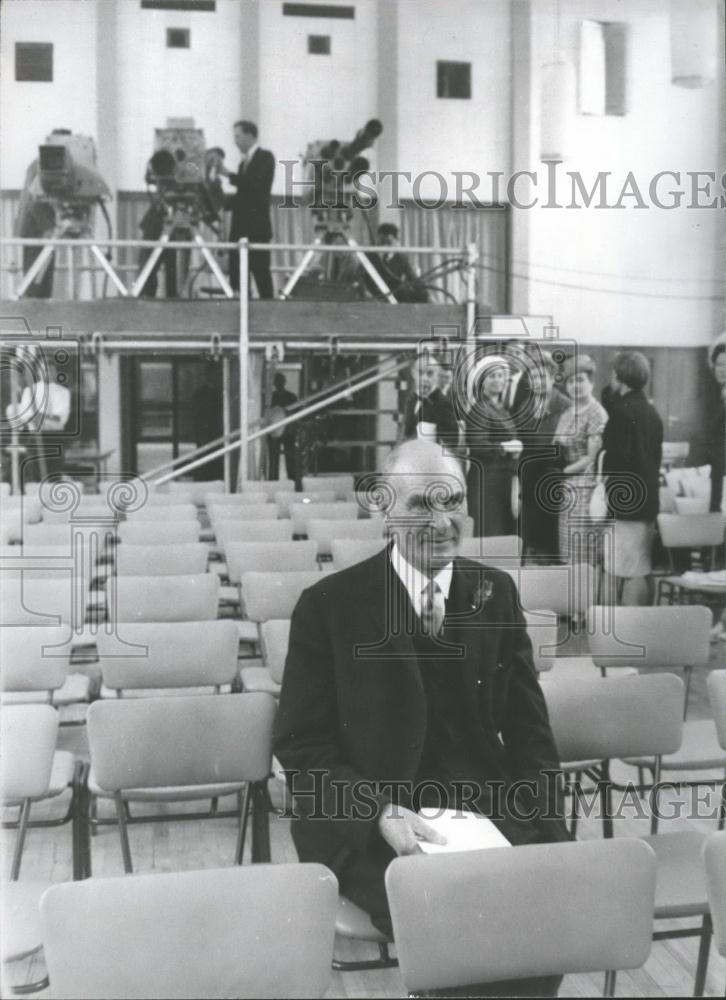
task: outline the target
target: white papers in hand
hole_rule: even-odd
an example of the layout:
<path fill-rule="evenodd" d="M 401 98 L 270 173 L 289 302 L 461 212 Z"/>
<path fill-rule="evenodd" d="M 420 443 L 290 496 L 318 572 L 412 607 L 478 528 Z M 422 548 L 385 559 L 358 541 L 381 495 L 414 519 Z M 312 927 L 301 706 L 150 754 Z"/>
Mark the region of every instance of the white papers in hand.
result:
<path fill-rule="evenodd" d="M 418 814 L 434 829 L 446 838 L 446 844 L 440 845 L 421 840 L 418 844 L 424 853 L 441 853 L 477 850 L 495 847 L 512 846 L 490 819 L 477 813 L 466 811 L 448 809 L 444 810 L 434 807 L 423 807 Z"/>

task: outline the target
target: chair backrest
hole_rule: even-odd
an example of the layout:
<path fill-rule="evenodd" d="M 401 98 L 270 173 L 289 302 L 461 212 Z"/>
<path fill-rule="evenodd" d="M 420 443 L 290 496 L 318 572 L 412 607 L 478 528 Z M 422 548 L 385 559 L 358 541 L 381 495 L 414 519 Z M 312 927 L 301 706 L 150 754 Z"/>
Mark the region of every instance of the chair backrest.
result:
<path fill-rule="evenodd" d="M 113 690 L 160 688 L 216 687 L 231 683 L 237 675 L 238 631 L 235 621 L 229 619 L 215 621 L 134 623 L 122 622 L 114 633 L 99 632 L 96 642 L 104 685 Z"/>
<path fill-rule="evenodd" d="M 703 854 L 706 873 L 706 881 L 711 913 L 715 943 L 720 954 L 726 957 L 726 831 L 713 832 L 706 838 L 703 848 Z"/>
<path fill-rule="evenodd" d="M 641 676 L 574 678 L 559 681 L 555 678 L 543 686 L 552 730 L 562 762 L 592 759 L 602 760 L 635 756 L 656 756 L 676 752 L 681 745 L 683 727 L 682 716 L 684 686 L 682 680 L 675 675 L 665 673 Z"/>
<path fill-rule="evenodd" d="M 124 789 L 260 781 L 268 776 L 271 764 L 271 744 L 275 702 L 270 695 L 256 692 L 239 695 L 201 695 L 95 701 L 88 707 L 87 724 L 91 760 L 97 784 L 109 793 Z"/>
<path fill-rule="evenodd" d="M 275 495 L 275 499 L 280 517 L 290 517 L 292 509 L 300 504 L 307 506 L 311 506 L 315 504 L 325 503 L 329 504 L 335 502 L 336 495 L 334 490 L 319 490 L 312 492 L 296 493 L 282 492 Z"/>
<path fill-rule="evenodd" d="M 689 517 L 706 515 L 709 511 L 709 497 L 705 492 L 702 496 L 674 497 L 674 503 L 676 515 Z M 706 490 L 709 484 L 705 484 Z"/>
<path fill-rule="evenodd" d="M 181 494 L 197 507 L 203 506 L 205 502 L 205 496 L 210 493 L 224 492 L 226 488 L 224 482 L 221 480 L 176 481 L 172 480 L 165 485 L 170 494 Z"/>
<path fill-rule="evenodd" d="M 69 631 L 66 627 L 29 626 L 0 627 L 0 687 L 7 692 L 29 692 L 44 691 L 51 692 L 60 688 L 66 680 L 70 658 Z"/>
<path fill-rule="evenodd" d="M 209 553 L 207 546 L 201 543 L 187 543 L 176 545 L 142 545 L 124 544 L 117 547 L 114 558 L 116 573 L 121 576 L 165 576 L 202 574 L 206 571 Z"/>
<path fill-rule="evenodd" d="M 229 579 L 232 584 L 239 584 L 243 573 L 247 571 L 271 572 L 316 570 L 317 564 L 317 545 L 312 541 L 283 542 L 232 542 L 227 544 L 224 549 Z"/>
<path fill-rule="evenodd" d="M 52 570 L 3 571 L 0 575 L 0 627 L 15 625 L 51 626 L 63 623 L 78 628 L 84 624 L 88 583 L 83 589 L 76 585 L 70 570 Z"/>
<path fill-rule="evenodd" d="M 541 610 L 532 612 L 523 612 L 527 627 L 527 633 L 532 644 L 533 660 L 535 667 L 538 672 L 548 671 L 553 667 L 557 656 L 558 634 L 558 617 L 554 612 L 547 610 Z"/>
<path fill-rule="evenodd" d="M 41 523 L 26 526 L 23 531 L 23 543 L 34 548 L 47 547 L 55 548 L 63 546 L 69 555 L 75 539 L 80 538 L 85 546 L 92 538 L 99 550 L 103 548 L 107 540 L 114 537 L 121 526 L 110 523 L 106 525 L 93 526 L 72 524 L 49 524 Z"/>
<path fill-rule="evenodd" d="M 293 524 L 293 534 L 307 534 L 309 521 L 313 519 L 332 520 L 356 520 L 359 512 L 359 508 L 356 502 L 322 502 L 310 504 L 295 503 L 290 506 L 290 518 Z"/>
<path fill-rule="evenodd" d="M 6 802 L 25 798 L 40 797 L 47 791 L 50 781 L 59 723 L 58 712 L 49 705 L 34 705 L 6 705 L 0 715 L 0 731 L 2 746 L 2 754 L 0 758 L 0 794 Z"/>
<path fill-rule="evenodd" d="M 594 567 L 586 563 L 576 563 L 571 565 L 535 567 L 529 566 L 518 568 L 507 566 L 502 567 L 513 579 L 518 588 L 520 604 L 523 610 L 533 610 L 541 608 L 547 608 L 562 616 L 572 617 L 583 614 L 592 603 L 596 592 L 596 575 Z"/>
<path fill-rule="evenodd" d="M 246 614 L 251 621 L 262 622 L 272 619 L 289 619 L 300 596 L 304 590 L 324 578 L 318 570 L 291 572 L 246 572 L 242 574 L 241 582 Z"/>
<path fill-rule="evenodd" d="M 217 574 L 206 573 L 197 575 L 179 576 L 157 576 L 111 577 L 107 582 L 107 609 L 110 621 L 121 622 L 161 622 L 208 621 L 216 619 L 218 615 L 219 578 Z"/>
<path fill-rule="evenodd" d="M 245 506 L 251 504 L 258 505 L 271 502 L 272 498 L 264 491 L 253 492 L 252 490 L 238 493 L 226 493 L 210 494 L 205 497 L 206 506 L 208 510 L 212 507 L 232 507 Z"/>
<path fill-rule="evenodd" d="M 331 544 L 333 540 L 338 539 L 356 540 L 361 539 L 382 541 L 385 525 L 381 518 L 357 519 L 320 519 L 314 516 L 306 522 L 306 531 L 308 538 L 316 543 L 319 556 L 329 556 L 331 552 Z"/>
<path fill-rule="evenodd" d="M 278 684 L 282 683 L 289 642 L 290 624 L 290 619 L 274 619 L 260 623 L 260 640 L 263 662 L 269 670 L 272 677 Z"/>
<path fill-rule="evenodd" d="M 192 504 L 191 492 L 181 489 L 173 493 L 153 490 L 149 492 L 147 499 L 147 504 L 159 507 L 171 507 L 183 504 L 188 505 Z"/>
<path fill-rule="evenodd" d="M 240 518 L 217 521 L 214 527 L 215 534 L 218 545 L 222 548 L 233 542 L 291 542 L 293 532 L 292 523 L 289 519 L 271 520 L 249 520 Z"/>
<path fill-rule="evenodd" d="M 522 552 L 522 539 L 514 534 L 504 536 L 474 537 L 462 539 L 459 555 L 466 557 L 476 559 L 490 565 L 498 565 L 497 561 L 503 561 L 511 566 L 520 563 Z"/>
<path fill-rule="evenodd" d="M 190 543 L 194 543 L 199 540 L 200 528 L 200 522 L 196 518 L 182 521 L 167 522 L 145 521 L 127 521 L 120 524 L 118 530 L 119 539 L 123 543 L 142 545 L 172 545 Z"/>
<path fill-rule="evenodd" d="M 213 505 L 207 510 L 213 530 L 221 522 L 232 520 L 259 521 L 276 520 L 278 516 L 278 510 L 274 504 L 267 502 L 257 503 L 236 504 L 228 505 Z"/>
<path fill-rule="evenodd" d="M 41 901 L 44 954 L 56 998 L 175 997 L 320 997 L 326 992 L 331 975 L 338 882 L 331 871 L 319 864 L 261 864 L 212 870 L 165 873 L 117 878 L 98 878 L 52 886 Z"/>
<path fill-rule="evenodd" d="M 726 750 L 726 670 L 714 670 L 709 673 L 707 680 L 709 699 L 715 722 L 720 745 Z"/>
<path fill-rule="evenodd" d="M 343 501 L 350 500 L 355 490 L 355 477 L 352 475 L 337 475 L 333 476 L 302 476 L 302 489 L 303 493 L 324 490 L 335 491 L 335 499 Z"/>
<path fill-rule="evenodd" d="M 3 496 L 0 502 L 0 523 L 11 514 L 19 514 L 22 523 L 29 524 L 40 522 L 43 516 L 44 508 L 37 492 L 32 494 L 22 495 Z"/>
<path fill-rule="evenodd" d="M 655 888 L 656 864 L 654 851 L 642 840 L 621 838 L 613 840 L 507 847 L 432 856 L 414 855 L 394 859 L 387 870 L 385 878 L 401 975 L 409 992 L 536 976 L 612 970 L 641 967 L 650 952 Z"/>
<path fill-rule="evenodd" d="M 330 546 L 332 557 L 333 568 L 337 571 L 347 568 L 371 557 L 384 548 L 387 543 L 383 537 L 379 539 L 333 539 Z M 366 524 L 366 520 L 357 523 Z"/>
<path fill-rule="evenodd" d="M 107 503 L 92 495 L 85 500 L 82 498 L 80 504 L 73 512 L 67 511 L 53 510 L 44 507 L 42 524 L 69 524 L 80 517 L 87 519 L 95 519 L 102 523 L 108 519 L 111 513 Z"/>
<path fill-rule="evenodd" d="M 638 667 L 700 667 L 708 664 L 710 652 L 709 632 L 712 620 L 710 609 L 698 605 L 625 607 L 598 606 L 588 609 L 587 628 L 590 653 L 597 667 L 614 667 L 628 665 Z"/>
<path fill-rule="evenodd" d="M 244 487 L 243 492 L 251 491 L 254 492 L 265 492 L 270 500 L 274 501 L 277 493 L 295 493 L 295 482 L 288 479 L 286 480 L 248 480 Z"/>
<path fill-rule="evenodd" d="M 724 518 L 722 514 L 717 513 L 679 514 L 659 514 L 657 519 L 659 532 L 663 546 L 667 548 L 693 548 L 715 546 L 721 545 L 724 539 Z"/>
<path fill-rule="evenodd" d="M 197 514 L 196 507 L 191 503 L 168 505 L 156 505 L 151 503 L 143 505 L 140 509 L 127 513 L 127 519 L 130 523 L 149 522 L 164 522 L 168 523 L 181 522 L 195 519 Z"/>

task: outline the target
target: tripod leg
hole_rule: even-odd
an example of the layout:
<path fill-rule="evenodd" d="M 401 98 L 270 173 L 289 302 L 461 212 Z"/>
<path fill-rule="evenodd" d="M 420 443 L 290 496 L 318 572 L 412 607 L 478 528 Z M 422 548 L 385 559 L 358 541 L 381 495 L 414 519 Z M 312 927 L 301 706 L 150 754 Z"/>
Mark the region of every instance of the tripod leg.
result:
<path fill-rule="evenodd" d="M 55 252 L 55 248 L 51 243 L 42 248 L 41 252 L 30 267 L 24 276 L 16 292 L 16 296 L 19 298 L 23 296 L 36 279 L 42 277 L 49 263 Z"/>
<path fill-rule="evenodd" d="M 140 273 L 132 285 L 130 293 L 131 297 L 138 298 L 145 285 L 148 278 L 164 250 L 165 245 L 170 241 L 170 233 L 164 233 L 160 238 L 159 244 L 153 250 L 151 255 L 146 262 Z"/>
<path fill-rule="evenodd" d="M 285 286 L 278 296 L 283 300 L 287 299 L 297 283 L 309 266 L 315 256 L 315 251 L 311 249 L 306 252 L 298 265 L 288 280 Z M 319 245 L 323 242 L 320 237 L 316 237 L 314 241 L 315 245 Z"/>
<path fill-rule="evenodd" d="M 227 298 L 234 298 L 234 293 L 226 277 L 222 271 L 218 262 L 207 246 L 201 246 L 201 252 L 203 257 L 214 275 Z M 195 234 L 194 238 L 195 242 L 202 244 L 203 240 L 200 234 Z"/>
<path fill-rule="evenodd" d="M 365 270 L 376 286 L 383 294 L 389 303 L 396 304 L 397 301 L 382 277 L 371 263 L 366 254 L 358 250 L 355 255 Z M 356 247 L 358 243 L 351 237 L 346 235 L 345 240 L 349 246 Z"/>
<path fill-rule="evenodd" d="M 90 246 L 92 252 L 122 297 L 127 297 L 129 293 L 125 286 L 109 261 L 97 245 Z"/>

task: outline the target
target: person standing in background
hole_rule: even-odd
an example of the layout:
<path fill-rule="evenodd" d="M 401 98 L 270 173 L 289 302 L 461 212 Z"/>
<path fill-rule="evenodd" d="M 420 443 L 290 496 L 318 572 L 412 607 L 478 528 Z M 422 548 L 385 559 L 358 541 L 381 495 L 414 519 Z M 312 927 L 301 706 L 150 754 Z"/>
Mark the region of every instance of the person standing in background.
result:
<path fill-rule="evenodd" d="M 279 464 L 281 447 L 284 453 L 287 477 L 297 483 L 298 471 L 297 426 L 293 424 L 267 435 L 269 464 L 268 477 L 273 480 L 279 479 Z M 274 376 L 273 383 L 274 388 L 270 400 L 270 409 L 268 413 L 268 423 L 275 423 L 286 416 L 290 407 L 298 401 L 298 397 L 286 388 L 286 376 L 278 371 Z"/>
<path fill-rule="evenodd" d="M 434 360 L 421 357 L 409 368 L 408 377 L 409 386 L 412 390 L 406 401 L 403 423 L 403 441 L 420 437 L 454 446 L 458 445 L 459 428 L 450 397 L 445 395 L 439 387 L 439 367 Z"/>
<path fill-rule="evenodd" d="M 603 547 L 603 568 L 608 577 L 614 577 L 620 603 L 632 606 L 651 604 L 653 598 L 651 553 L 659 504 L 659 487 L 663 434 L 663 423 L 655 408 L 646 398 L 644 390 L 650 378 L 650 364 L 641 352 L 627 351 L 618 354 L 614 360 L 610 385 L 614 394 L 602 439 L 604 452 L 603 471 L 607 477 L 606 484 L 609 513 L 614 519 L 613 545 Z"/>
<path fill-rule="evenodd" d="M 232 210 L 232 219 L 229 237 L 231 243 L 245 237 L 254 243 L 269 243 L 272 238 L 272 228 L 270 214 L 270 198 L 275 169 L 275 159 L 273 153 L 260 147 L 258 140 L 258 128 L 252 121 L 240 120 L 234 124 L 234 140 L 242 155 L 238 170 L 235 175 L 222 164 L 218 168 L 218 172 L 227 177 L 231 184 L 236 187 L 236 192 L 228 197 L 227 206 Z M 270 267 L 270 250 L 256 250 L 249 253 L 250 273 L 254 278 L 259 297 L 270 300 L 273 296 L 273 285 Z M 234 290 L 239 291 L 239 251 L 231 251 L 229 256 L 230 284 Z"/>

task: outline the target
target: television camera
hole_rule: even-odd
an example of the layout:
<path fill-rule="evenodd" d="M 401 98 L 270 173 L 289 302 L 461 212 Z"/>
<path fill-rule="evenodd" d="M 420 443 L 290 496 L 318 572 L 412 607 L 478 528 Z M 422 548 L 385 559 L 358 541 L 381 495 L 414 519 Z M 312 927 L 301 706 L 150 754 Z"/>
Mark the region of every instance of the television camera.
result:
<path fill-rule="evenodd" d="M 38 148 L 38 158 L 29 165 L 20 201 L 15 229 L 22 238 L 92 238 L 94 230 L 94 211 L 97 206 L 101 208 L 110 234 L 112 226 L 104 203 L 113 196 L 98 169 L 95 143 L 91 137 L 72 133 L 69 129 L 60 128 L 54 130 Z M 42 297 L 49 296 L 53 270 L 48 268 L 56 250 L 52 243 L 42 247 L 23 247 L 24 276 L 17 293 L 22 297 L 35 282 L 36 290 L 45 284 Z"/>
<path fill-rule="evenodd" d="M 383 131 L 383 126 L 379 119 L 370 119 L 355 135 L 351 142 L 343 143 L 336 139 L 310 142 L 302 159 L 307 181 L 312 185 L 313 197 L 309 205 L 314 219 L 314 242 L 319 245 L 342 241 L 353 247 L 357 246 L 350 233 L 354 195 L 360 195 L 355 186 L 355 179 L 370 168 L 369 160 L 361 154 L 373 144 Z M 289 298 L 296 285 L 314 261 L 316 250 L 308 250 L 279 295 L 284 299 Z M 355 256 L 383 296 L 391 303 L 396 301 L 390 290 L 364 253 L 357 251 Z M 325 255 L 321 271 L 330 271 L 331 255 Z"/>
<path fill-rule="evenodd" d="M 146 172 L 146 183 L 152 187 L 153 193 L 176 228 L 196 228 L 201 221 L 219 233 L 220 215 L 224 199 L 219 168 L 224 157 L 223 151 L 217 148 L 206 150 L 203 130 L 191 126 L 160 128 L 155 130 L 155 150 L 148 162 Z"/>

